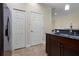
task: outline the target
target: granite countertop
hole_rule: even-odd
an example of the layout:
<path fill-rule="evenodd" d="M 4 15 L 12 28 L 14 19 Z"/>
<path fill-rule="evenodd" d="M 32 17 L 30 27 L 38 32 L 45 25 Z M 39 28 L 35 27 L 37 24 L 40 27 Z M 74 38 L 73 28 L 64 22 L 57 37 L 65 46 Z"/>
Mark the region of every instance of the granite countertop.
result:
<path fill-rule="evenodd" d="M 75 39 L 79 40 L 79 36 L 72 35 L 66 34 L 60 34 L 48 33 L 50 34 L 63 37 L 68 38 Z"/>

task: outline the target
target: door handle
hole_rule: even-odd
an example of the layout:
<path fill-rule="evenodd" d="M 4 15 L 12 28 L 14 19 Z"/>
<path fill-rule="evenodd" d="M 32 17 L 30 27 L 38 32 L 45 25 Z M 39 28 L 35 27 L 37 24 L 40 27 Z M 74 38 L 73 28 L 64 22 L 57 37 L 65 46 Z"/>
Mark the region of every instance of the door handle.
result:
<path fill-rule="evenodd" d="M 63 48 L 63 45 L 59 46 L 62 48 Z"/>
<path fill-rule="evenodd" d="M 32 29 L 31 32 L 34 32 Z"/>
<path fill-rule="evenodd" d="M 8 33 L 9 21 L 9 16 L 7 19 L 7 23 L 6 27 L 7 27 L 5 30 L 5 35 L 6 37 L 7 35 L 8 39 L 7 39 L 9 43 L 9 33 Z"/>

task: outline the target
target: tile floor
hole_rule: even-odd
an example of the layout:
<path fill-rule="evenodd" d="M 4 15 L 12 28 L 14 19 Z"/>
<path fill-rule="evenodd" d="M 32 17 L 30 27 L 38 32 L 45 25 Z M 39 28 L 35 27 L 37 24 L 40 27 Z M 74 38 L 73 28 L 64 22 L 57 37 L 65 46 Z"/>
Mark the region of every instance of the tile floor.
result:
<path fill-rule="evenodd" d="M 45 49 L 45 44 L 40 44 L 38 45 L 37 45 L 26 48 L 15 50 L 12 55 L 15 56 L 46 56 Z"/>

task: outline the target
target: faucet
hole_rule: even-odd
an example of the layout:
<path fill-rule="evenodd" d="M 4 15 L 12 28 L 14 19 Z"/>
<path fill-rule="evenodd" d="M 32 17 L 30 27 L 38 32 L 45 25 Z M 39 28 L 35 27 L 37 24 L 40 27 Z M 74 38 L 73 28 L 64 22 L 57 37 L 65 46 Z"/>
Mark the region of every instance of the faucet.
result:
<path fill-rule="evenodd" d="M 76 35 L 76 32 L 74 32 L 74 35 Z"/>
<path fill-rule="evenodd" d="M 72 22 L 70 28 L 70 30 L 69 32 L 71 33 L 68 34 L 72 34 Z"/>

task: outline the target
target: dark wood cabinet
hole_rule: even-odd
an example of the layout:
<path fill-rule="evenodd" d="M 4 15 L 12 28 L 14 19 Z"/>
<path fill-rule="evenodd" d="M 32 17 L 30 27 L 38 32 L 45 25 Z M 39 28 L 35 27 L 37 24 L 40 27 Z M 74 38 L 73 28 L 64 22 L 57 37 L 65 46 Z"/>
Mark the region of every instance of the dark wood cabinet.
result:
<path fill-rule="evenodd" d="M 50 50 L 49 52 L 50 47 L 49 44 L 50 46 L 50 42 L 49 38 L 50 40 L 50 35 L 46 35 L 47 40 L 46 41 L 46 45 L 47 49 L 46 47 L 46 53 L 50 54 Z"/>
<path fill-rule="evenodd" d="M 79 43 L 79 40 L 67 38 L 63 37 L 50 34 L 46 34 L 46 50 L 48 55 L 51 56 L 79 56 L 79 45 L 78 47 Z"/>
<path fill-rule="evenodd" d="M 63 41 L 67 41 L 63 43 L 64 47 L 63 46 L 64 52 L 64 54 L 62 55 L 69 56 L 79 56 L 79 45 L 78 47 L 79 43 L 79 40 L 74 40 L 76 39 L 72 40 L 69 39 L 70 40 L 68 40 L 68 39 Z"/>
<path fill-rule="evenodd" d="M 53 37 L 53 40 L 52 37 L 51 35 L 50 42 L 50 44 L 51 48 L 50 46 L 51 51 L 50 49 L 51 55 L 57 56 L 55 55 L 60 55 L 60 46 L 59 48 L 60 45 L 56 39 L 56 37 Z"/>
<path fill-rule="evenodd" d="M 64 46 L 64 55 L 67 56 L 78 56 L 79 54 L 79 52 L 76 51 L 79 51 L 73 48 L 74 47 Z"/>
<path fill-rule="evenodd" d="M 54 36 L 48 35 L 47 33 L 46 38 L 46 52 L 49 56 L 53 56 L 51 55 L 55 56 L 60 55 L 60 49 L 59 45 L 60 45 L 56 39 L 56 37 Z M 53 37 L 53 38 L 52 39 L 52 37 Z"/>

